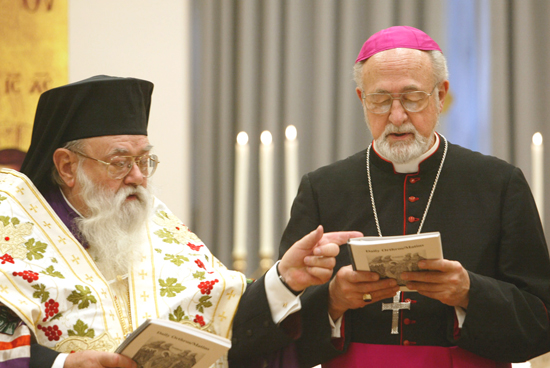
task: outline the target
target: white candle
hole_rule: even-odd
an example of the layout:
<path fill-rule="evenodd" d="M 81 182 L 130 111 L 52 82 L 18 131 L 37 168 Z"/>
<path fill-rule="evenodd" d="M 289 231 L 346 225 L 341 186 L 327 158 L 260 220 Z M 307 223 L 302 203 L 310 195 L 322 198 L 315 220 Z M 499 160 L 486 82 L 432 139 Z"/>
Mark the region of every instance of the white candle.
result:
<path fill-rule="evenodd" d="M 242 261 L 246 258 L 247 252 L 246 245 L 247 217 L 248 195 L 249 155 L 248 135 L 244 132 L 240 132 L 237 137 L 235 157 L 235 176 L 234 199 L 234 211 L 233 258 L 237 261 Z M 243 266 L 240 262 L 235 264 L 239 266 Z"/>
<path fill-rule="evenodd" d="M 259 160 L 260 188 L 259 196 L 260 198 L 260 245 L 259 254 L 262 259 L 272 259 L 274 254 L 273 241 L 274 196 L 273 185 L 273 152 L 272 135 L 268 130 L 261 133 L 261 140 Z"/>
<path fill-rule="evenodd" d="M 287 216 L 290 216 L 290 211 L 295 195 L 296 195 L 299 183 L 298 172 L 299 172 L 298 165 L 298 150 L 297 129 L 292 125 L 288 125 L 285 131 L 286 140 L 285 141 L 285 164 L 286 194 Z"/>
<path fill-rule="evenodd" d="M 533 135 L 531 148 L 532 158 L 532 178 L 533 194 L 542 223 L 544 224 L 543 217 L 544 219 L 544 192 L 543 155 L 544 151 L 543 146 L 543 138 L 541 133 L 538 132 Z"/>

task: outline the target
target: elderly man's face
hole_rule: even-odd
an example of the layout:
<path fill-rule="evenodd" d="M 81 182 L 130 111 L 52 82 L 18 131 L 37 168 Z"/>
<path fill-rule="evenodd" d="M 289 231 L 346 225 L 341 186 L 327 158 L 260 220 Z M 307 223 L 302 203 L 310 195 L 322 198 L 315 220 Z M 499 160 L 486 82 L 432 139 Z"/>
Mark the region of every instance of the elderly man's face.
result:
<path fill-rule="evenodd" d="M 147 136 L 139 135 L 122 135 L 118 136 L 108 136 L 89 138 L 86 140 L 87 144 L 84 152 L 89 156 L 109 163 L 113 156 L 140 156 L 149 153 L 152 147 L 149 143 Z M 96 184 L 114 193 L 118 192 L 121 188 L 129 186 L 140 186 L 147 187 L 147 178 L 143 176 L 137 165 L 134 165 L 129 173 L 123 179 L 114 179 L 109 176 L 105 165 L 96 161 L 89 159 L 85 159 L 83 163 L 82 168 L 90 179 Z M 126 200 L 135 200 L 134 196 L 130 195 Z"/>
<path fill-rule="evenodd" d="M 364 94 L 377 93 L 399 93 L 415 91 L 423 91 L 430 94 L 436 84 L 433 77 L 431 60 L 427 53 L 418 50 L 406 49 L 401 48 L 384 51 L 374 55 L 364 64 L 362 78 Z M 433 133 L 438 120 L 438 115 L 443 105 L 444 98 L 448 88 L 448 81 L 439 84 L 440 89 L 438 95 L 430 95 L 428 105 L 424 110 L 414 113 L 405 110 L 398 99 L 393 100 L 390 111 L 384 114 L 375 114 L 365 109 L 369 127 L 374 139 L 385 138 L 390 145 L 412 143 L 414 139 L 414 133 L 397 133 L 385 131 L 388 124 L 399 127 L 407 123 L 411 124 L 422 137 L 430 138 Z M 357 94 L 363 103 L 361 89 L 357 88 Z"/>

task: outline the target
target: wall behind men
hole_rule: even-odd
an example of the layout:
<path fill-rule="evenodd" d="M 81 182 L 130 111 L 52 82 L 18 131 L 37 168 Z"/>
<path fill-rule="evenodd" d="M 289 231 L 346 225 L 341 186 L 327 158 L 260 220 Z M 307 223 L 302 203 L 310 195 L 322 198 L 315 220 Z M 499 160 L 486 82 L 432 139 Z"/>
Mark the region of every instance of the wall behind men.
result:
<path fill-rule="evenodd" d="M 190 57 L 188 49 L 189 39 L 189 5 L 188 1 L 172 0 L 155 1 L 145 0 L 96 0 L 92 2 L 75 0 L 69 0 L 69 81 L 73 82 L 100 74 L 124 77 L 135 77 L 148 80 L 155 84 L 149 123 L 149 140 L 154 146 L 154 151 L 159 157 L 161 163 L 153 178 L 153 183 L 158 197 L 185 223 L 190 220 L 189 192 L 190 188 L 189 171 L 190 150 L 189 117 L 190 108 L 188 103 L 190 91 L 188 86 Z"/>

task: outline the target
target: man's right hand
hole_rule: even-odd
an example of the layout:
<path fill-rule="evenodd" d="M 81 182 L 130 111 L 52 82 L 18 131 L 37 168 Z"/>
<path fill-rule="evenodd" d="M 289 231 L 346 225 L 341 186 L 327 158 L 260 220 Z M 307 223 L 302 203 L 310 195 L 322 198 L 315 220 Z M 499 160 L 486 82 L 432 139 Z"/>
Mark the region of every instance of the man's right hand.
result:
<path fill-rule="evenodd" d="M 87 350 L 85 351 L 81 351 L 69 354 L 64 363 L 64 368 L 102 368 L 106 367 L 113 368 L 137 368 L 137 364 L 131 359 L 120 354 L 105 352 Z"/>
<path fill-rule="evenodd" d="M 360 308 L 377 301 L 392 297 L 400 290 L 395 279 L 383 279 L 382 281 L 377 273 L 368 271 L 354 271 L 351 265 L 341 268 L 329 284 L 329 313 L 332 319 L 336 320 L 342 316 L 346 310 Z M 365 302 L 362 296 L 366 294 L 370 294 L 372 298 L 370 302 Z"/>

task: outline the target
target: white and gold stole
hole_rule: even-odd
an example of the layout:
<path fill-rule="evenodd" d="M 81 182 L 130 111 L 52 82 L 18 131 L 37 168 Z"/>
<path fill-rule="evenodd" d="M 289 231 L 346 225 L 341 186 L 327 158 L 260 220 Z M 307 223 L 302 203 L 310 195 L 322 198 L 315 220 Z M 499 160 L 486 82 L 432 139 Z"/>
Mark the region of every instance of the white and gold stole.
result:
<path fill-rule="evenodd" d="M 246 279 L 241 273 L 227 270 L 210 252 L 201 240 L 176 218 L 157 198 L 147 230 L 147 238 L 141 243 L 142 257 L 129 271 L 128 284 L 129 294 L 124 298 L 117 298 L 85 249 L 78 242 L 27 177 L 16 171 L 3 169 L 0 173 L 0 302 L 16 313 L 29 328 L 39 344 L 64 352 L 87 350 L 113 351 L 129 333 L 147 318 L 164 318 L 192 325 L 229 338 L 234 314 L 246 285 Z"/>

